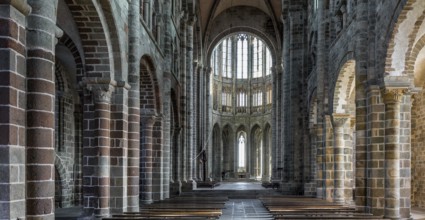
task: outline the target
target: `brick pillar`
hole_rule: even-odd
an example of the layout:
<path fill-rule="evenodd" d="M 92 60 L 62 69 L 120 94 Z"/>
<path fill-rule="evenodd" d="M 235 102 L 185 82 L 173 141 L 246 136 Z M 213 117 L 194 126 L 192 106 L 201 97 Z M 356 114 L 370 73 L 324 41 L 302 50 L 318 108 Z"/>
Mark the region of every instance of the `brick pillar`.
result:
<path fill-rule="evenodd" d="M 25 33 L 26 16 L 30 13 L 31 7 L 23 1 L 8 1 L 0 3 L 0 34 L 0 92 L 1 96 L 0 101 L 0 196 L 0 208 L 1 218 L 8 219 L 25 219 L 25 211 L 25 150 L 26 142 L 25 129 L 25 116 L 26 106 L 25 97 L 26 93 L 25 80 L 25 59 L 26 53 L 25 49 L 26 41 Z M 33 151 L 39 155 L 37 151 Z"/>
<path fill-rule="evenodd" d="M 387 218 L 396 219 L 400 218 L 400 143 L 400 103 L 403 96 L 407 89 L 395 88 L 386 88 L 383 92 L 385 107 L 385 200 L 384 217 Z"/>
<path fill-rule="evenodd" d="M 343 204 L 345 200 L 345 175 L 346 173 L 345 162 L 347 155 L 345 155 L 344 127 L 347 121 L 349 121 L 350 116 L 345 114 L 332 114 L 332 122 L 334 134 L 334 202 L 341 204 Z"/>
<path fill-rule="evenodd" d="M 94 212 L 95 217 L 108 216 L 110 213 L 110 132 L 111 108 L 111 97 L 114 87 L 109 84 L 87 84 L 87 90 L 91 92 L 91 98 L 93 101 L 93 105 L 85 105 L 91 109 L 85 109 L 84 115 L 85 125 L 84 124 L 85 130 L 83 157 L 84 209 L 89 213 Z"/>
<path fill-rule="evenodd" d="M 191 16 L 186 23 L 186 59 L 186 89 L 185 93 L 186 105 L 186 129 L 185 134 L 186 134 L 187 154 L 184 156 L 187 157 L 186 172 L 186 176 L 190 189 L 190 183 L 191 185 L 193 180 L 194 156 L 194 120 L 193 114 L 194 106 L 194 101 L 192 95 L 194 90 L 193 89 L 194 68 L 193 67 L 193 33 L 196 17 Z"/>
<path fill-rule="evenodd" d="M 325 197 L 324 192 L 325 186 L 324 177 L 325 179 L 324 173 L 325 175 L 325 164 L 323 140 L 323 129 L 322 124 L 318 124 L 314 125 L 314 131 L 316 138 L 315 142 L 316 146 L 316 173 L 315 177 L 316 187 L 316 197 L 324 199 Z"/>
<path fill-rule="evenodd" d="M 162 175 L 162 171 L 163 166 L 162 162 L 164 158 L 163 151 L 163 115 L 156 115 L 152 133 L 152 197 L 153 201 L 158 201 L 163 199 L 162 194 L 162 180 L 163 182 Z"/>
<path fill-rule="evenodd" d="M 152 138 L 153 132 L 153 126 L 155 122 L 155 115 L 141 115 L 141 141 L 140 146 L 141 144 L 140 159 L 140 182 L 141 180 L 140 187 L 140 202 L 144 204 L 149 204 L 153 202 L 152 193 L 153 188 L 152 187 L 152 175 L 153 169 L 152 165 L 153 159 L 152 160 L 153 154 L 152 156 L 153 148 Z"/>
<path fill-rule="evenodd" d="M 187 85 L 187 61 L 186 63 L 187 55 L 187 50 L 186 43 L 187 39 L 186 34 L 186 29 L 187 17 L 183 17 L 181 21 L 180 30 L 180 51 L 181 57 L 180 62 L 181 60 L 180 69 L 181 73 L 179 74 L 180 78 L 181 87 L 180 100 L 180 117 L 182 130 L 181 131 L 181 135 L 179 139 L 179 143 L 178 144 L 182 151 L 179 151 L 179 157 L 182 162 L 183 163 L 179 164 L 182 171 L 181 177 L 183 182 L 186 182 L 187 170 L 187 156 L 186 158 L 188 147 L 188 140 L 186 137 L 187 117 L 186 112 L 189 110 L 187 109 L 186 88 L 190 85 Z"/>
<path fill-rule="evenodd" d="M 127 211 L 127 180 L 128 182 L 127 174 L 128 170 L 127 166 L 128 154 L 128 112 L 127 103 L 130 86 L 123 81 L 119 81 L 115 90 L 113 98 L 113 103 L 111 106 L 111 128 L 110 135 L 111 139 L 110 160 L 110 171 L 111 179 L 110 183 L 111 187 L 110 201 L 111 213 L 122 213 L 123 211 Z"/>
<path fill-rule="evenodd" d="M 330 115 L 325 115 L 324 118 L 325 119 L 324 136 L 323 143 L 324 141 L 323 154 L 323 185 L 324 189 L 323 194 L 323 198 L 329 201 L 333 201 L 334 195 L 333 190 L 334 192 L 334 167 L 335 169 L 334 160 L 334 134 L 332 126 L 331 117 Z"/>
<path fill-rule="evenodd" d="M 277 182 L 281 180 L 282 158 L 282 147 L 280 142 L 282 135 L 282 125 L 281 121 L 284 119 L 281 119 L 282 107 L 281 109 L 283 99 L 282 80 L 283 70 L 280 65 L 277 65 L 272 68 L 273 85 L 272 92 L 273 99 L 272 104 L 272 126 L 271 124 L 272 130 L 272 165 L 271 182 Z"/>
<path fill-rule="evenodd" d="M 57 29 L 56 24 L 56 9 L 57 1 L 53 0 L 49 1 L 44 1 L 32 0 L 27 2 L 31 5 L 33 10 L 27 19 L 27 117 L 27 152 L 26 179 L 27 189 L 26 193 L 27 209 L 27 219 L 54 219 L 54 187 L 55 173 L 54 164 L 55 152 L 54 148 L 55 104 L 55 82 L 54 67 L 56 38 L 55 33 Z M 21 115 L 21 120 L 24 120 L 24 115 Z"/>
<path fill-rule="evenodd" d="M 204 180 L 206 180 L 209 172 L 211 171 L 211 168 L 207 166 L 211 163 L 211 159 L 209 163 L 207 158 L 211 158 L 212 152 L 212 100 L 212 96 L 210 95 L 211 89 L 211 76 L 212 70 L 209 66 L 204 68 L 205 90 L 204 88 L 205 94 L 204 98 L 205 108 L 205 118 L 204 116 L 205 124 L 204 129 L 206 141 L 204 160 L 203 166 L 203 176 Z"/>
<path fill-rule="evenodd" d="M 383 171 L 385 160 L 385 142 L 384 138 L 385 130 L 385 123 L 383 123 L 383 118 L 385 114 L 385 108 L 381 94 L 380 87 L 375 85 L 368 86 L 367 95 L 367 122 L 356 121 L 357 126 L 361 126 L 363 124 L 367 124 L 367 135 L 363 132 L 357 132 L 356 157 L 356 199 L 356 206 L 375 215 L 383 215 L 384 211 L 385 197 L 384 199 L 385 189 L 384 183 L 385 179 L 385 175 Z M 363 112 L 358 110 L 357 110 L 357 112 Z"/>
<path fill-rule="evenodd" d="M 127 211 L 134 212 L 139 210 L 139 188 L 140 154 L 140 78 L 140 57 L 139 53 L 140 41 L 140 12 L 139 14 L 140 6 L 140 1 L 131 1 L 130 5 L 129 20 L 129 61 L 128 82 L 131 88 L 130 88 L 128 96 L 128 143 L 127 176 L 128 174 L 127 186 L 128 206 Z"/>
<path fill-rule="evenodd" d="M 173 181 L 170 179 L 171 171 L 172 173 L 171 156 L 171 135 L 172 131 L 171 130 L 171 113 L 172 115 L 171 108 L 172 103 L 171 96 L 171 81 L 170 77 L 164 77 L 163 82 L 164 95 L 163 98 L 163 129 L 162 127 L 163 134 L 162 163 L 161 177 L 162 181 L 162 198 L 165 199 L 170 197 L 170 181 Z"/>

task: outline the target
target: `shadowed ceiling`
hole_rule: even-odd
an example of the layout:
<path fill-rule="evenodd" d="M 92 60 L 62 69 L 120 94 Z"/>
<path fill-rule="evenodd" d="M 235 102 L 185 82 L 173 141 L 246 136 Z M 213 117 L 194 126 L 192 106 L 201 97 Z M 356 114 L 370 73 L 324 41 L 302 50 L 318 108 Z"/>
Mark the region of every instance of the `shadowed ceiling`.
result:
<path fill-rule="evenodd" d="M 201 18 L 200 18 L 203 31 L 207 29 L 210 22 L 218 15 L 222 12 L 232 7 L 239 6 L 247 6 L 254 7 L 259 9 L 270 16 L 274 20 L 279 20 L 282 7 L 281 0 L 198 0 L 199 8 L 200 8 Z"/>

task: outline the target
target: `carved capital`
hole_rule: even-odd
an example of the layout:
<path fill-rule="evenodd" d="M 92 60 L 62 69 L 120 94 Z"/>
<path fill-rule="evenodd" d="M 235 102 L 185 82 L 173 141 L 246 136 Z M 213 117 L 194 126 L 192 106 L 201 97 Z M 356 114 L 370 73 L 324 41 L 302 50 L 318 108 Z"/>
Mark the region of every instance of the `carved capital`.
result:
<path fill-rule="evenodd" d="M 31 13 L 32 9 L 30 5 L 26 2 L 28 1 L 20 0 L 10 0 L 9 3 L 11 5 L 17 9 L 20 12 L 24 15 L 27 16 Z"/>
<path fill-rule="evenodd" d="M 95 103 L 111 103 L 111 99 L 113 91 L 114 91 L 114 86 L 109 84 L 87 84 L 86 87 L 90 92 L 91 90 Z"/>
<path fill-rule="evenodd" d="M 353 117 L 350 116 L 352 115 L 346 114 L 333 114 L 332 117 L 332 123 L 335 128 L 339 128 L 343 127 L 346 122 Z"/>
<path fill-rule="evenodd" d="M 152 126 L 153 126 L 153 125 L 156 120 L 156 115 L 142 115 L 141 118 L 141 123 L 143 127 Z"/>
<path fill-rule="evenodd" d="M 402 98 L 408 91 L 408 89 L 406 88 L 386 88 L 382 91 L 385 104 L 386 103 L 395 103 L 400 102 Z"/>

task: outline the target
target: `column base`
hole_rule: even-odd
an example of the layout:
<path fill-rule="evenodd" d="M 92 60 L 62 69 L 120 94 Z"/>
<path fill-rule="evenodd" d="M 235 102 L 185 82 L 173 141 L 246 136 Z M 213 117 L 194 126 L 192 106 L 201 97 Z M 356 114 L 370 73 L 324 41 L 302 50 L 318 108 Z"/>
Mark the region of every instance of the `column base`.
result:
<path fill-rule="evenodd" d="M 191 191 L 197 188 L 196 181 L 194 180 L 188 180 L 182 183 L 182 191 L 185 192 Z"/>
<path fill-rule="evenodd" d="M 153 200 L 140 200 L 140 205 L 148 205 L 153 203 Z"/>
<path fill-rule="evenodd" d="M 174 182 L 170 182 L 170 189 L 169 194 L 172 195 L 180 195 L 182 192 L 182 182 L 180 181 L 176 181 Z"/>
<path fill-rule="evenodd" d="M 283 195 L 302 195 L 304 192 L 300 183 L 296 182 L 282 182 L 280 183 L 281 189 L 281 191 Z"/>
<path fill-rule="evenodd" d="M 304 184 L 304 195 L 307 196 L 316 197 L 317 193 L 316 184 L 315 182 L 309 182 Z"/>

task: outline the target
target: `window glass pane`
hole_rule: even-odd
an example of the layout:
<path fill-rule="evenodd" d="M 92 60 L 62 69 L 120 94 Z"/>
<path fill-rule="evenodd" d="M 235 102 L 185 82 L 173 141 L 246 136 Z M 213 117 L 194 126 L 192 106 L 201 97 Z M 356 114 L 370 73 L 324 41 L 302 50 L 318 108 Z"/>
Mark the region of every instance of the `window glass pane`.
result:
<path fill-rule="evenodd" d="M 240 167 L 245 167 L 245 139 L 242 134 L 239 138 L 239 148 L 238 150 L 239 152 L 238 159 L 239 157 L 238 162 L 239 160 L 238 165 Z"/>

